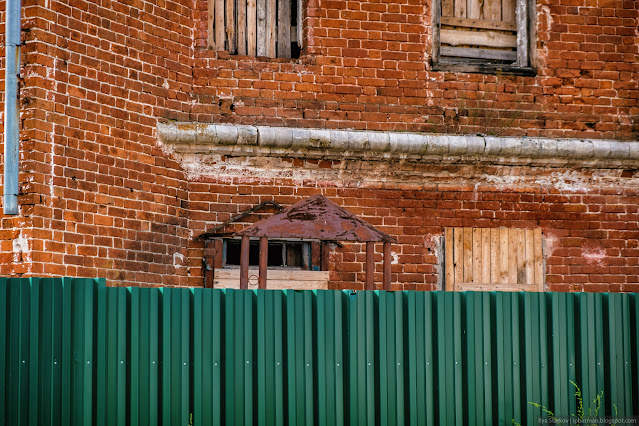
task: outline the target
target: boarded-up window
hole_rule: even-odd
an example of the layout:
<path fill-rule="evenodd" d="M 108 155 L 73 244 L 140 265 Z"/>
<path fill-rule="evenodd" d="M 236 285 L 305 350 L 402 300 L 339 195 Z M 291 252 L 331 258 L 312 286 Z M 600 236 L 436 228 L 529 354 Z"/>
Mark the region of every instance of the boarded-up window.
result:
<path fill-rule="evenodd" d="M 513 65 L 519 67 L 531 67 L 530 57 L 531 9 L 528 0 L 434 0 L 436 4 L 434 12 L 435 36 L 434 61 L 440 63 L 491 64 Z"/>
<path fill-rule="evenodd" d="M 329 271 L 299 271 L 281 270 L 268 268 L 267 279 L 266 289 L 278 289 L 309 290 L 318 289 L 328 289 Z M 240 288 L 240 269 L 219 269 L 215 271 L 214 288 Z M 249 269 L 249 276 L 248 289 L 257 289 L 259 272 L 257 269 Z"/>
<path fill-rule="evenodd" d="M 542 240 L 541 229 L 475 228 L 446 228 L 445 233 L 445 286 L 447 290 L 464 291 L 468 290 L 543 291 L 544 275 Z"/>
<path fill-rule="evenodd" d="M 209 47 L 222 51 L 227 51 L 233 55 L 244 55 L 274 58 L 298 58 L 303 45 L 302 28 L 303 17 L 302 0 L 209 0 L 209 12 L 208 41 Z"/>

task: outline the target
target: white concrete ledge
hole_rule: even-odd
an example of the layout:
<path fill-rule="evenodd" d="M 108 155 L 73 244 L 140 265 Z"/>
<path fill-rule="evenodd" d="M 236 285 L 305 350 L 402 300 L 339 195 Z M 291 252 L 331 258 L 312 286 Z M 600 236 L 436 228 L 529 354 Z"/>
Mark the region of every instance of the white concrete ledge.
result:
<path fill-rule="evenodd" d="M 515 164 L 612 168 L 639 166 L 639 142 L 630 142 L 590 139 L 559 139 L 423 134 L 414 133 L 316 129 L 193 123 L 158 123 L 158 137 L 161 143 L 176 153 L 190 155 L 276 156 L 282 157 L 338 159 L 359 159 L 367 161 L 400 159 L 420 161 L 455 162 L 479 162 L 499 164 Z"/>

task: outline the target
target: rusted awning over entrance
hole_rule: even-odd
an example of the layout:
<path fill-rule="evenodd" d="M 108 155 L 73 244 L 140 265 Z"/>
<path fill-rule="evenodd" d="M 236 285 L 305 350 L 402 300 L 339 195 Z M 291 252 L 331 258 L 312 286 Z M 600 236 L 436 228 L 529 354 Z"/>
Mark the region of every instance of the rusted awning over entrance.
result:
<path fill-rule="evenodd" d="M 234 234 L 242 237 L 241 249 L 240 282 L 240 288 L 248 289 L 249 249 L 251 237 L 260 238 L 259 288 L 266 288 L 266 283 L 268 252 L 268 239 L 300 239 L 328 241 L 366 242 L 366 290 L 374 290 L 374 243 L 379 242 L 384 243 L 383 282 L 384 289 L 389 290 L 391 281 L 390 245 L 394 239 L 326 198 L 318 194 L 295 204 Z M 323 243 L 323 259 L 328 259 L 328 245 Z"/>
<path fill-rule="evenodd" d="M 244 229 L 236 234 L 241 236 L 274 238 L 283 239 L 314 239 L 326 241 L 375 242 L 394 242 L 393 238 L 354 215 L 323 196 L 318 194 L 294 204 L 271 216 Z"/>

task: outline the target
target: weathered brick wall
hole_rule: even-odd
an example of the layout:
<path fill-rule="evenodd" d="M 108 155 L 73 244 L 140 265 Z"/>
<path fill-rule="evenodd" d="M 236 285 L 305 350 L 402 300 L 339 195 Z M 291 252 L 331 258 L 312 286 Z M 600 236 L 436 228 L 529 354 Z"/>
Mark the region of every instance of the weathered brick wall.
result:
<path fill-rule="evenodd" d="M 23 0 L 23 59 L 22 112 L 21 217 L 16 219 L 3 218 L 3 237 L 24 233 L 27 241 L 15 250 L 12 241 L 2 241 L 2 274 L 53 275 L 107 278 L 111 284 L 181 284 L 186 278 L 186 269 L 182 265 L 189 236 L 187 214 L 182 205 L 187 196 L 187 186 L 179 166 L 156 145 L 155 130 L 157 119 L 189 119 L 193 26 L 190 1 Z"/>
<path fill-rule="evenodd" d="M 419 164 L 387 165 L 372 163 L 325 162 L 273 161 L 267 166 L 254 160 L 231 160 L 243 165 L 241 172 L 229 172 L 226 164 L 220 164 L 219 177 L 203 176 L 190 185 L 190 199 L 198 202 L 191 205 L 192 227 L 202 233 L 210 219 L 220 222 L 264 200 L 273 200 L 288 205 L 319 192 L 398 240 L 393 246 L 392 282 L 395 289 L 435 290 L 441 287 L 442 240 L 445 227 L 479 227 L 542 228 L 545 247 L 546 267 L 546 289 L 557 291 L 639 291 L 639 173 L 635 170 L 599 170 L 579 171 L 557 168 Z M 344 248 L 334 250 L 331 259 L 331 288 L 363 289 L 365 276 L 365 252 L 362 244 L 347 244 Z M 201 285 L 202 279 L 196 271 L 201 261 L 201 243 L 192 245 L 189 262 L 192 269 L 192 285 Z M 382 246 L 376 246 L 376 285 L 382 286 Z"/>
<path fill-rule="evenodd" d="M 458 133 L 478 133 L 558 137 L 635 138 L 639 121 L 638 89 L 639 73 L 639 2 L 626 0 L 543 0 L 537 2 L 537 77 L 522 77 L 431 72 L 431 0 L 354 1 L 338 0 L 309 0 L 305 25 L 308 45 L 299 60 L 276 60 L 236 57 L 206 49 L 207 0 L 198 0 L 194 81 L 197 104 L 193 111 L 195 120 L 210 122 L 237 122 L 266 125 Z"/>
<path fill-rule="evenodd" d="M 17 275 L 106 277 L 111 285 L 201 285 L 202 243 L 193 242 L 192 237 L 258 202 L 271 199 L 286 205 L 319 191 L 398 239 L 394 249 L 393 282 L 402 288 L 435 289 L 438 284 L 442 229 L 447 226 L 542 226 L 548 247 L 547 281 L 551 290 L 637 290 L 637 178 L 635 170 L 583 171 L 524 168 L 475 169 L 469 166 L 374 163 L 351 164 L 283 158 L 277 172 L 259 158 L 249 167 L 231 158 L 219 158 L 215 175 L 187 175 L 173 156 L 156 143 L 157 120 L 251 123 L 270 125 L 513 135 L 634 139 L 639 112 L 638 1 L 548 1 L 538 2 L 538 76 L 520 77 L 434 72 L 430 70 L 431 6 L 425 0 L 366 2 L 309 0 L 306 24 L 308 46 L 300 60 L 268 60 L 230 56 L 206 48 L 206 0 L 24 0 L 23 45 L 21 216 L 0 218 L 0 275 Z M 333 254 L 333 287 L 356 288 L 363 282 L 363 252 L 358 245 L 348 245 Z M 389 168 L 405 174 L 399 178 Z"/>

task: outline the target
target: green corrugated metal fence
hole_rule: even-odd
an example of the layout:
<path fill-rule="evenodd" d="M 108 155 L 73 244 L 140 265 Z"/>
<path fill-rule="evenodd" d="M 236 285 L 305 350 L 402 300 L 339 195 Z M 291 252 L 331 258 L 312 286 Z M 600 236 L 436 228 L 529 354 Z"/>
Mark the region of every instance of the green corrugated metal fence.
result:
<path fill-rule="evenodd" d="M 81 424 L 112 425 L 220 425 L 285 424 L 306 425 L 377 424 L 508 425 L 514 419 L 523 424 L 536 424 L 541 411 L 528 402 L 540 403 L 560 415 L 575 414 L 578 408 L 571 380 L 581 387 L 586 412 L 592 405 L 592 398 L 603 391 L 603 410 L 620 415 L 639 415 L 638 367 L 639 339 L 638 294 L 499 293 L 288 291 L 245 291 L 192 289 L 108 288 L 93 279 L 0 279 L 0 367 L 0 423 L 11 425 Z"/>

